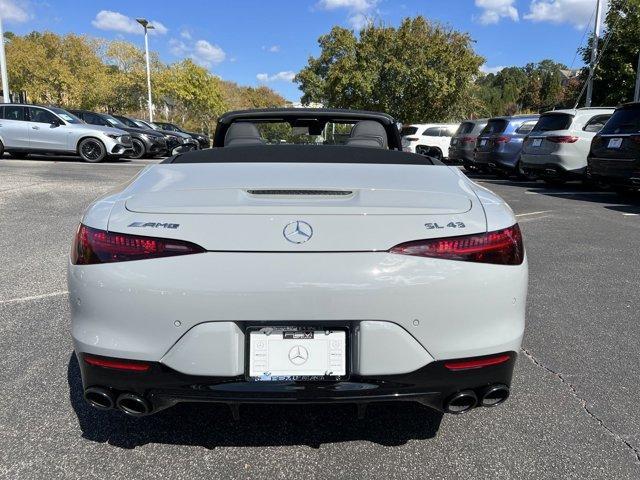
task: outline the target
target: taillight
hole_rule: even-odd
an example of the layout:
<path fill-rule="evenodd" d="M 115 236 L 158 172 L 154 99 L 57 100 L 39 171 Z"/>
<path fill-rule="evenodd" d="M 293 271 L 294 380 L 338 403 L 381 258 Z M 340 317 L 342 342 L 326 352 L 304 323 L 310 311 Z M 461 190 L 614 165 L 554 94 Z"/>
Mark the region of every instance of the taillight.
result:
<path fill-rule="evenodd" d="M 464 143 L 472 143 L 476 141 L 476 137 L 463 137 L 459 140 Z"/>
<path fill-rule="evenodd" d="M 133 371 L 141 372 L 150 370 L 150 364 L 144 362 L 138 361 L 121 359 L 101 357 L 85 354 L 84 359 L 85 363 L 94 366 L 116 370 Z"/>
<path fill-rule="evenodd" d="M 507 143 L 510 141 L 511 137 L 507 136 L 499 136 L 494 139 L 495 143 Z"/>
<path fill-rule="evenodd" d="M 640 136 L 638 135 L 632 135 L 628 138 L 635 143 L 640 143 Z"/>
<path fill-rule="evenodd" d="M 456 361 L 449 361 L 444 364 L 445 368 L 455 371 L 474 369 L 497 365 L 508 362 L 511 358 L 509 354 L 503 354 L 489 357 L 478 358 Z"/>
<path fill-rule="evenodd" d="M 109 232 L 88 227 L 81 224 L 77 231 L 71 254 L 71 260 L 73 264 L 83 265 L 138 260 L 199 253 L 207 251 L 200 246 L 185 241 L 162 238 L 157 238 Z"/>
<path fill-rule="evenodd" d="M 516 224 L 506 229 L 480 234 L 443 238 L 413 241 L 397 245 L 390 249 L 390 253 L 424 257 L 506 265 L 520 265 L 524 259 L 524 249 L 520 227 Z"/>
<path fill-rule="evenodd" d="M 550 142 L 557 143 L 575 143 L 580 138 L 576 136 L 548 136 L 544 138 Z"/>

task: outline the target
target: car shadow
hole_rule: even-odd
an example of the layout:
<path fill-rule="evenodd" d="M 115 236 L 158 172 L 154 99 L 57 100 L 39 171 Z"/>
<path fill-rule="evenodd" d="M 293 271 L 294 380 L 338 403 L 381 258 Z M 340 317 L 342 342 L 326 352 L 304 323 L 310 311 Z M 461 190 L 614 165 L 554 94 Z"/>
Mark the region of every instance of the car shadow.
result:
<path fill-rule="evenodd" d="M 68 365 L 68 379 L 70 402 L 76 414 L 83 437 L 94 442 L 105 443 L 121 448 L 130 449 L 150 443 L 157 443 L 196 446 L 212 449 L 219 447 L 293 446 L 300 445 L 317 448 L 324 444 L 362 440 L 386 446 L 396 446 L 405 444 L 410 440 L 432 439 L 438 431 L 443 414 L 414 402 L 390 402 L 370 404 L 365 419 L 359 420 L 356 414 L 356 406 L 352 404 L 294 405 L 267 405 L 249 404 L 241 406 L 241 415 L 239 421 L 234 421 L 228 406 L 219 404 L 181 404 L 153 415 L 140 418 L 129 417 L 118 411 L 101 411 L 89 406 L 83 399 L 79 366 L 76 355 L 72 353 Z"/>
<path fill-rule="evenodd" d="M 48 161 L 62 163 L 86 163 L 79 156 L 69 155 L 57 155 L 35 154 L 30 154 L 27 158 L 16 159 L 7 154 L 1 157 L 3 159 L 25 161 L 25 162 L 32 161 Z M 106 157 L 101 163 L 127 163 L 131 161 L 131 159 L 124 157 L 115 158 L 111 157 Z"/>

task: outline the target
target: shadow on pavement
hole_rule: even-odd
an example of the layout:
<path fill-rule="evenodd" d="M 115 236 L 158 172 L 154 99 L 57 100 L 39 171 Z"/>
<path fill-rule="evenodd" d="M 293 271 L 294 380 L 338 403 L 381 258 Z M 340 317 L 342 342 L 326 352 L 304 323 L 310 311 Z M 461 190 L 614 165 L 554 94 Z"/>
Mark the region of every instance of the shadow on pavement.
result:
<path fill-rule="evenodd" d="M 106 443 L 121 448 L 130 449 L 150 443 L 157 443 L 199 446 L 211 449 L 222 446 L 280 446 L 303 445 L 318 449 L 322 444 L 363 440 L 386 446 L 402 445 L 411 440 L 422 440 L 432 438 L 437 434 L 443 414 L 414 402 L 397 402 L 372 404 L 368 409 L 366 419 L 357 420 L 355 404 L 295 405 L 242 405 L 240 421 L 233 421 L 228 406 L 217 404 L 181 404 L 148 417 L 131 418 L 117 411 L 99 411 L 89 406 L 83 399 L 79 366 L 76 356 L 72 353 L 68 365 L 68 379 L 70 400 L 85 438 L 95 442 Z"/>

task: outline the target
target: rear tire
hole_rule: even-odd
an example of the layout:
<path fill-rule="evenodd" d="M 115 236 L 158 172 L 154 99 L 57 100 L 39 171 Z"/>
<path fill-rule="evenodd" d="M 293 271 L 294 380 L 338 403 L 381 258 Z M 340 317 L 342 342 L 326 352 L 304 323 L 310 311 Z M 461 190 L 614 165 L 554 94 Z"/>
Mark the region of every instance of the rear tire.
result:
<path fill-rule="evenodd" d="M 145 144 L 140 140 L 136 138 L 132 139 L 133 148 L 133 152 L 127 157 L 133 159 L 141 159 L 147 155 Z"/>
<path fill-rule="evenodd" d="M 92 163 L 96 163 L 100 162 L 105 159 L 107 154 L 105 145 L 100 140 L 93 138 L 85 138 L 79 143 L 78 148 L 78 153 L 81 158 L 86 162 Z"/>

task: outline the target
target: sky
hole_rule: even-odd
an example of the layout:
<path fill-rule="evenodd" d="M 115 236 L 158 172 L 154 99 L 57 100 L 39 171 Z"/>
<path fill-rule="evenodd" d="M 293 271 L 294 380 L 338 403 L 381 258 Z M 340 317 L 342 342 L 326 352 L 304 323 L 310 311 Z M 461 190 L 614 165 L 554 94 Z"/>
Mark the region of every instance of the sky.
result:
<path fill-rule="evenodd" d="M 336 25 L 357 29 L 369 21 L 395 26 L 405 17 L 420 15 L 469 34 L 473 38 L 475 51 L 487 60 L 481 69 L 487 72 L 494 72 L 505 66 L 520 66 L 547 58 L 575 67 L 582 65 L 580 57 L 576 57 L 577 48 L 586 42 L 585 32 L 592 27 L 596 0 L 231 0 L 173 0 L 169 1 L 157 0 L 0 0 L 0 8 L 5 30 L 24 35 L 32 30 L 82 34 L 110 39 L 125 39 L 143 47 L 142 27 L 133 20 L 140 16 L 148 19 L 157 27 L 149 37 L 150 49 L 158 52 L 163 62 L 172 63 L 189 57 L 223 79 L 251 86 L 267 85 L 292 101 L 299 100 L 301 93 L 292 81 L 293 75 L 306 65 L 308 57 L 319 54 L 317 39 Z"/>

